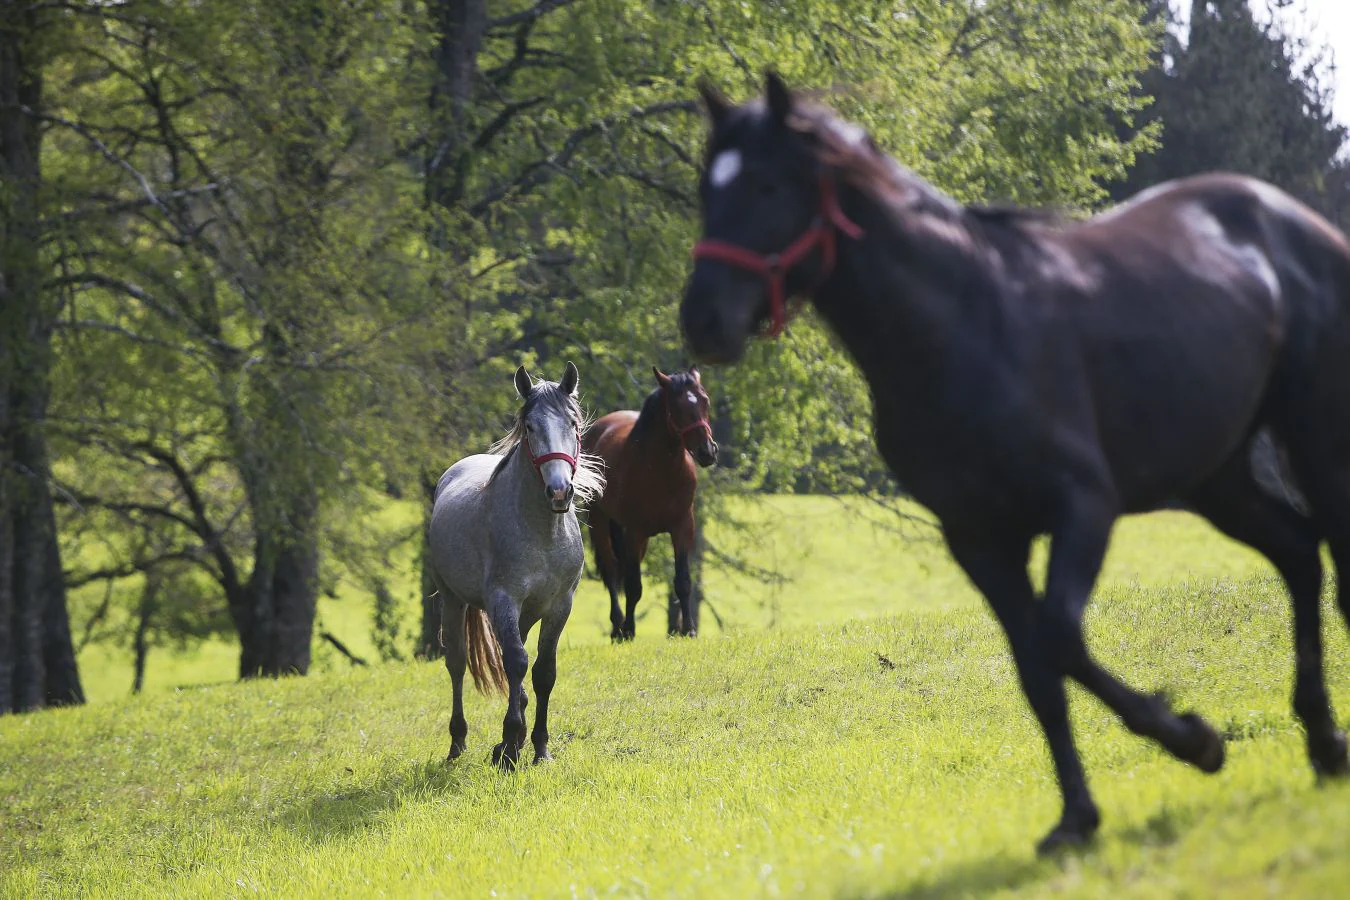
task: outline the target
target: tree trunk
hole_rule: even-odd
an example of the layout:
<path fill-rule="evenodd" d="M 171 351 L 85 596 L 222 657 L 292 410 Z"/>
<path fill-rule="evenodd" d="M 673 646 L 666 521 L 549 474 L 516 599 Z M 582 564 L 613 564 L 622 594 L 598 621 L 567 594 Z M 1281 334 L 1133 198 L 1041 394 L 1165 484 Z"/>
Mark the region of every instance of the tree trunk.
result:
<path fill-rule="evenodd" d="M 44 430 L 49 393 L 52 312 L 46 305 L 42 287 L 40 195 L 40 129 L 34 113 L 42 106 L 41 62 L 38 49 L 43 25 L 33 4 L 16 9 L 16 3 L 4 2 L 0 34 L 0 387 L 4 393 L 0 415 L 0 558 L 0 691 L 0 712 L 32 710 L 42 706 L 84 702 L 68 622 L 65 590 L 50 487 L 51 475 Z"/>
<path fill-rule="evenodd" d="M 317 601 L 319 554 L 317 528 L 318 498 L 311 495 L 293 501 L 285 530 L 262 527 L 256 540 L 254 571 L 239 603 L 243 613 L 235 617 L 241 643 L 240 678 L 273 677 L 294 674 L 306 674 L 311 661 L 311 648 Z"/>
<path fill-rule="evenodd" d="M 144 685 L 144 677 L 149 648 L 149 633 L 152 620 L 158 605 L 159 578 L 152 568 L 145 575 L 145 582 L 138 611 L 138 620 L 134 640 L 134 678 L 132 690 L 135 695 L 141 693 Z"/>
<path fill-rule="evenodd" d="M 438 38 L 432 54 L 436 71 L 428 99 L 431 120 L 429 148 L 424 167 L 424 195 L 429 211 L 453 211 L 463 199 L 464 181 L 470 162 L 465 134 L 468 109 L 477 76 L 477 63 L 488 21 L 486 0 L 430 0 L 427 5 L 428 24 Z M 415 653 L 419 659 L 436 660 L 442 656 L 440 598 L 432 596 L 436 590 L 430 570 L 427 530 L 440 470 L 423 474 L 424 520 L 421 542 L 421 622 Z M 443 216 L 433 215 L 427 238 L 432 246 L 448 251 L 450 242 Z"/>

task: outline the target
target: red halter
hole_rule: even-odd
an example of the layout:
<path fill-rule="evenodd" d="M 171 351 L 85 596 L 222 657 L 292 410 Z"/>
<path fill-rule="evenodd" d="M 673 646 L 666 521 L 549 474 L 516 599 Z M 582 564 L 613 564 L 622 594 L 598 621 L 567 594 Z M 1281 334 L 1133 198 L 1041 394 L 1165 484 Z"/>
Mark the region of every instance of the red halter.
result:
<path fill-rule="evenodd" d="M 581 452 L 581 443 L 580 432 L 577 436 L 578 448 L 578 456 L 573 456 L 560 451 L 549 452 L 538 456 L 534 454 L 527 436 L 524 442 L 532 464 L 542 481 L 541 467 L 543 463 L 553 460 L 562 460 L 568 463 L 574 477 L 578 466 L 578 457 Z"/>
<path fill-rule="evenodd" d="M 695 259 L 704 258 L 717 260 L 760 274 L 767 283 L 770 309 L 770 326 L 766 335 L 776 338 L 787 324 L 786 294 L 785 281 L 787 274 L 819 245 L 824 267 L 820 281 L 828 277 L 836 261 L 836 230 L 856 240 L 864 234 L 862 228 L 848 218 L 839 206 L 833 179 L 823 174 L 820 180 L 820 204 L 818 213 L 806 231 L 779 253 L 763 255 L 727 241 L 705 238 L 694 245 L 692 254 Z"/>
<path fill-rule="evenodd" d="M 663 388 L 662 394 L 665 407 L 667 422 L 671 431 L 682 444 L 684 436 L 691 431 L 698 429 L 705 430 L 710 441 L 712 438 L 712 428 L 707 418 L 700 418 L 682 428 L 675 423 L 671 410 L 669 396 Z"/>

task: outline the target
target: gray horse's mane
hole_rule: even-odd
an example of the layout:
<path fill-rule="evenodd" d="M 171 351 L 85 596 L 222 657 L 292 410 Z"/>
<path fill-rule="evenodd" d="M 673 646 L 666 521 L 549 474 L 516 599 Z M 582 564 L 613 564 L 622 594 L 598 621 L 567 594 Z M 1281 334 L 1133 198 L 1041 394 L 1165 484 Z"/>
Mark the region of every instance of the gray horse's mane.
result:
<path fill-rule="evenodd" d="M 591 423 L 591 417 L 583 410 L 575 396 L 565 394 L 555 382 L 538 379 L 520 407 L 508 432 L 491 446 L 489 452 L 502 457 L 486 484 L 491 485 L 506 466 L 524 440 L 526 418 L 542 405 L 573 421 L 579 437 Z M 575 504 L 586 505 L 603 494 L 605 482 L 603 458 L 580 451 L 577 468 L 572 480 Z"/>

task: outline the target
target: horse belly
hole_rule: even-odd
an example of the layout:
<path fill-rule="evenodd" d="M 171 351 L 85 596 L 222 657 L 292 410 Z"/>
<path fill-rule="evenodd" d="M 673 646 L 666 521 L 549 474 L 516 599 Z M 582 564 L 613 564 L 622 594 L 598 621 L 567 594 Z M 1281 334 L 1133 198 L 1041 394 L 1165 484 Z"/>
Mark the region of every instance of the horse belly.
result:
<path fill-rule="evenodd" d="M 467 602 L 481 603 L 482 586 L 485 582 L 486 566 L 485 540 L 487 511 L 483 506 L 487 493 L 482 489 L 501 458 L 495 456 L 477 455 L 460 460 L 441 477 L 428 531 L 428 550 L 432 569 L 438 587 Z"/>
<path fill-rule="evenodd" d="M 1123 506 L 1130 512 L 1152 509 L 1183 496 L 1211 475 L 1239 448 L 1258 419 L 1275 363 L 1276 349 L 1267 334 L 1229 332 L 1222 359 L 1202 361 L 1191 347 L 1162 345 L 1150 350 L 1147 366 L 1134 365 L 1129 376 L 1103 377 L 1100 357 L 1094 375 L 1094 409 L 1098 434 Z"/>

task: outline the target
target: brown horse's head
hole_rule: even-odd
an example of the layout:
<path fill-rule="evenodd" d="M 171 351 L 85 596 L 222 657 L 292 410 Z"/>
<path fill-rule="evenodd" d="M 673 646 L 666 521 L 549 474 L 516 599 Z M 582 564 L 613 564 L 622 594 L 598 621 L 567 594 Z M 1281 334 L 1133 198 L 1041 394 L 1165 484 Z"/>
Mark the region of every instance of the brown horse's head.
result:
<path fill-rule="evenodd" d="M 653 365 L 653 370 L 662 394 L 668 428 L 701 467 L 709 467 L 717 461 L 718 447 L 713 438 L 709 417 L 709 398 L 702 384 L 697 367 L 668 376 Z"/>

